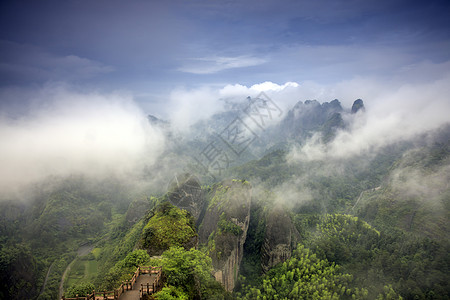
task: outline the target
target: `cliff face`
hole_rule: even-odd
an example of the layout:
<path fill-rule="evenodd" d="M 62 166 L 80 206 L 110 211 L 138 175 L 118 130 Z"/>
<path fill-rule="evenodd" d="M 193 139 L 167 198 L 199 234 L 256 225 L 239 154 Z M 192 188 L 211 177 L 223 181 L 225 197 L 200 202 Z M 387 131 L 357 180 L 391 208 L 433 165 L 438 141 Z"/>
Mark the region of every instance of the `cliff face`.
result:
<path fill-rule="evenodd" d="M 271 268 L 277 264 L 285 261 L 291 257 L 291 254 L 295 246 L 300 239 L 300 236 L 297 230 L 294 226 L 288 213 L 283 209 L 279 208 L 275 208 L 268 214 L 267 220 L 264 241 L 261 253 L 261 262 L 263 271 L 266 272 Z"/>
<path fill-rule="evenodd" d="M 365 107 L 363 101 L 364 100 L 358 99 L 356 100 L 355 100 L 352 106 L 351 111 L 352 114 L 357 113 L 359 111 L 365 112 Z"/>
<path fill-rule="evenodd" d="M 189 212 L 194 218 L 197 221 L 200 217 L 204 204 L 204 198 L 200 183 L 198 179 L 194 175 L 188 174 L 183 174 L 175 176 L 169 185 L 168 192 L 168 200 L 174 205 Z"/>
<path fill-rule="evenodd" d="M 333 119 L 336 119 L 338 114 L 340 116 L 343 110 L 339 101 L 337 99 L 330 102 L 325 102 L 321 104 L 315 100 L 308 100 L 304 102 L 299 101 L 292 109 L 288 111 L 286 117 L 282 120 L 278 126 L 278 134 L 287 138 L 293 138 L 300 141 L 311 136 L 314 132 L 326 129 L 330 122 L 337 126 L 341 126 L 340 122 L 336 123 Z"/>
<path fill-rule="evenodd" d="M 207 243 L 210 257 L 212 258 L 215 278 L 224 286 L 227 291 L 231 291 L 234 289 L 243 255 L 243 246 L 245 242 L 250 219 L 251 187 L 249 183 L 245 181 L 235 180 L 224 182 L 218 185 L 213 189 L 211 201 L 207 209 L 201 226 L 199 230 L 200 243 Z"/>

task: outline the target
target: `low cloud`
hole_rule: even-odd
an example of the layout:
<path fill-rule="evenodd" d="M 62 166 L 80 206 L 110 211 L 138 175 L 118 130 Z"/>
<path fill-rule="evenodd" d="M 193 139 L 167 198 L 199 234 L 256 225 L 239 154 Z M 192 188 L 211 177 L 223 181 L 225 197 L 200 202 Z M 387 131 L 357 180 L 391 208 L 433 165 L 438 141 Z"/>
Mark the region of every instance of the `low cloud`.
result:
<path fill-rule="evenodd" d="M 168 103 L 164 106 L 165 114 L 169 119 L 173 127 L 177 130 L 184 132 L 188 130 L 190 126 L 199 121 L 208 118 L 214 114 L 224 110 L 224 104 L 220 99 L 220 95 L 219 90 L 207 87 L 202 88 L 194 89 L 177 89 L 171 92 Z"/>
<path fill-rule="evenodd" d="M 27 113 L 21 114 L 19 118 L 4 113 L 0 119 L 0 189 L 3 193 L 19 191 L 26 186 L 52 176 L 82 175 L 99 179 L 111 176 L 135 176 L 144 166 L 152 165 L 164 149 L 164 136 L 156 129 L 151 127 L 144 114 L 135 104 L 130 96 L 117 94 L 81 93 L 59 86 L 50 86 L 36 92 L 27 103 Z M 7 93 L 8 100 L 3 93 L 2 101 L 15 101 L 14 93 Z M 17 94 L 18 98 L 25 96 Z"/>
<path fill-rule="evenodd" d="M 217 113 L 224 112 L 227 108 L 227 102 L 241 103 L 247 101 L 247 96 L 256 97 L 262 92 L 269 96 L 284 111 L 292 107 L 298 97 L 302 93 L 299 90 L 299 84 L 295 82 L 287 82 L 283 84 L 279 84 L 268 81 L 262 83 L 253 85 L 249 87 L 239 84 L 231 84 L 221 87 L 214 87 L 208 86 L 192 89 L 179 88 L 172 91 L 169 96 L 168 102 L 164 108 L 166 116 L 177 130 L 184 131 L 188 130 L 190 126 L 201 120 L 205 120 Z"/>
<path fill-rule="evenodd" d="M 314 200 L 313 192 L 305 185 L 305 178 L 296 178 L 291 180 L 286 181 L 279 185 L 273 188 L 273 192 L 275 196 L 275 204 L 291 209 L 296 206 L 301 206 L 310 202 Z"/>
<path fill-rule="evenodd" d="M 448 191 L 450 179 L 450 164 L 446 164 L 431 172 L 412 167 L 399 167 L 393 171 L 390 177 L 390 182 L 393 190 L 407 199 L 412 199 L 419 200 L 424 203 L 429 205 L 433 204 L 442 209 L 442 203 L 439 202 L 445 196 L 444 193 Z"/>

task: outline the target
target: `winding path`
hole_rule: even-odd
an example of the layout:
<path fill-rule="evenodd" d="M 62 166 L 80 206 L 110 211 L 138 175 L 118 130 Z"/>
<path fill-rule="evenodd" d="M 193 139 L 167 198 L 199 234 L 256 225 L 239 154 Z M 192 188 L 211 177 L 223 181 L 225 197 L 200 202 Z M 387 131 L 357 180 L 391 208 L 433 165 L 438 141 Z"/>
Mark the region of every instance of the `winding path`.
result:
<path fill-rule="evenodd" d="M 77 255 L 70 263 L 66 268 L 63 274 L 60 282 L 59 289 L 58 299 L 61 299 L 63 294 L 64 294 L 64 283 L 66 279 L 68 273 L 69 273 L 72 266 L 79 257 L 85 256 L 87 255 L 93 250 L 94 246 L 92 245 L 82 245 L 77 251 Z"/>
<path fill-rule="evenodd" d="M 361 192 L 357 200 L 354 205 L 351 209 L 351 212 L 353 212 L 355 207 L 356 207 L 362 197 L 364 193 L 378 190 L 382 187 L 380 186 L 378 186 L 378 187 L 365 190 Z"/>
<path fill-rule="evenodd" d="M 55 260 L 49 267 L 44 281 L 43 285 L 41 289 L 41 291 L 38 297 L 42 295 L 45 289 L 48 279 L 49 276 L 52 268 L 55 262 Z"/>

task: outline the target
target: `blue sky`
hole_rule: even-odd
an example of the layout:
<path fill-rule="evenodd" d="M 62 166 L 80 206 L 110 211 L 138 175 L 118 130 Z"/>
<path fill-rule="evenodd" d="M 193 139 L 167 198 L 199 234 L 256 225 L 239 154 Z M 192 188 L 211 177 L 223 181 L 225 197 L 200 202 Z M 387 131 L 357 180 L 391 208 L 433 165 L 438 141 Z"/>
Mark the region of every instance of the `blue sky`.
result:
<path fill-rule="evenodd" d="M 162 106 L 172 91 L 179 89 L 194 89 L 207 86 L 220 88 L 230 84 L 250 86 L 266 81 L 282 84 L 289 81 L 298 82 L 312 81 L 321 84 L 332 84 L 356 78 L 376 78 L 389 81 L 395 78 L 401 81 L 414 80 L 415 66 L 426 64 L 436 67 L 450 60 L 450 6 L 448 1 L 362 1 L 358 0 L 340 1 L 100 1 L 70 1 L 1 1 L 0 10 L 0 88 L 36 88 L 50 83 L 61 82 L 80 89 L 106 92 L 117 91 L 129 92 L 147 110 L 163 111 Z M 429 70 L 428 76 L 419 76 L 419 81 L 433 80 L 437 70 Z"/>

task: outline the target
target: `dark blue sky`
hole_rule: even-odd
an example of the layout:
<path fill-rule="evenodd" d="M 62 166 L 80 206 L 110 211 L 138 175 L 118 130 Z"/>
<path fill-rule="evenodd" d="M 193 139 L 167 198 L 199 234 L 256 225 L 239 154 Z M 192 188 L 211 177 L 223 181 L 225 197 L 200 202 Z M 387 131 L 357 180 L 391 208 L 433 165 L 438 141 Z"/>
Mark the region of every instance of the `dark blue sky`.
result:
<path fill-rule="evenodd" d="M 223 87 L 228 84 L 240 84 L 248 86 L 266 81 L 278 83 L 312 81 L 322 84 L 330 84 L 361 77 L 382 78 L 388 81 L 392 78 L 404 77 L 405 82 L 411 79 L 403 72 L 421 64 L 440 65 L 450 60 L 450 6 L 448 1 L 362 1 L 358 0 L 340 1 L 117 1 L 70 1 L 2 1 L 0 5 L 0 88 L 22 88 L 37 87 L 53 82 L 62 82 L 78 88 L 110 92 L 117 90 L 130 92 L 141 103 L 161 102 L 174 89 L 207 86 Z M 427 76 L 419 80 L 427 80 Z"/>

